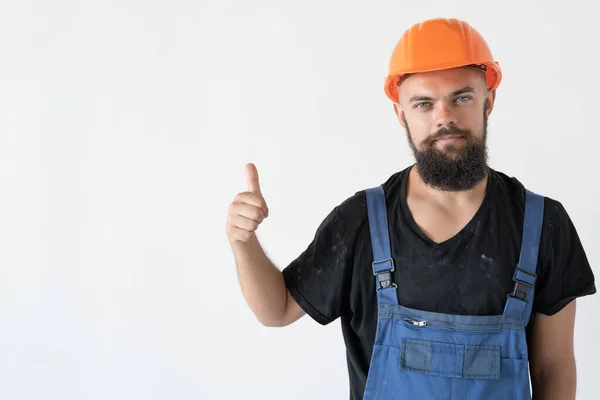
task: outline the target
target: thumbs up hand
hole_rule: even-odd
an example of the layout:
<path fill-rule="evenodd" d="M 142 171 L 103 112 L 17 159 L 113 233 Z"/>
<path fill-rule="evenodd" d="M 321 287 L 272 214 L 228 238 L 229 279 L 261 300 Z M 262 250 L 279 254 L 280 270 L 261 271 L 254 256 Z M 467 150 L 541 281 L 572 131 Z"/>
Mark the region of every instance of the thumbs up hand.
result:
<path fill-rule="evenodd" d="M 249 192 L 262 196 L 261 192 L 260 187 L 258 172 L 255 165 L 251 163 L 246 165 L 246 176 L 248 188 Z"/>
<path fill-rule="evenodd" d="M 258 173 L 255 165 L 251 163 L 246 165 L 247 192 L 238 193 L 230 205 L 227 220 L 227 234 L 231 243 L 238 242 L 248 242 L 254 238 L 256 229 L 268 215 L 268 208 L 265 200 L 261 192 Z"/>

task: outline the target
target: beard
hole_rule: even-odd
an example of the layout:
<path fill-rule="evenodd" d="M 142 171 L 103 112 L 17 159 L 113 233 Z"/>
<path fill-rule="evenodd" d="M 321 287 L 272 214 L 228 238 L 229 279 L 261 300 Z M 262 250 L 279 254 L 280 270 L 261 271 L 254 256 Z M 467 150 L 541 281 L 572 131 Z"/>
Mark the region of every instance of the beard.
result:
<path fill-rule="evenodd" d="M 423 150 L 418 150 L 412 140 L 409 128 L 405 118 L 404 119 L 409 144 L 415 158 L 418 172 L 425 184 L 442 191 L 463 191 L 470 190 L 485 178 L 488 158 L 487 145 L 487 107 L 484 107 L 483 126 L 482 138 L 475 138 L 470 130 L 463 130 L 455 127 L 443 128 L 422 142 Z M 447 144 L 442 152 L 435 147 L 436 140 L 442 136 L 447 134 L 463 136 L 467 142 L 463 147 Z"/>

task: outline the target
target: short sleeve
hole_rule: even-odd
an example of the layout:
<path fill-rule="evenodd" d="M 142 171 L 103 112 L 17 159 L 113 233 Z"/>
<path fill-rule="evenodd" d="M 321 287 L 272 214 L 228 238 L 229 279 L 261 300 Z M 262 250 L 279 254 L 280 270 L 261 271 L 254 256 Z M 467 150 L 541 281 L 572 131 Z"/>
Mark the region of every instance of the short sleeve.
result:
<path fill-rule="evenodd" d="M 548 315 L 553 315 L 559 311 L 576 298 L 596 293 L 595 279 L 584 249 L 574 225 L 566 210 L 560 202 L 550 199 L 546 199 L 545 206 L 545 222 L 542 233 L 540 253 L 539 280 L 534 298 L 533 311 Z"/>
<path fill-rule="evenodd" d="M 305 250 L 282 271 L 286 286 L 300 307 L 318 323 L 325 325 L 346 314 L 347 298 L 349 291 L 352 258 L 349 250 L 348 239 L 337 206 L 326 217 L 319 226 L 311 242 Z"/>

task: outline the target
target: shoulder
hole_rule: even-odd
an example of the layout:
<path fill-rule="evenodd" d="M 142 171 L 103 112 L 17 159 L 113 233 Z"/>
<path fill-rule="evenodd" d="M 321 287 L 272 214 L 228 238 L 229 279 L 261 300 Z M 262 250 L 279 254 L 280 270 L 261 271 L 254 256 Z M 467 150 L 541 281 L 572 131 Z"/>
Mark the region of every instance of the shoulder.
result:
<path fill-rule="evenodd" d="M 355 192 L 351 195 L 345 198 L 333 208 L 321 223 L 317 230 L 317 236 L 332 235 L 342 242 L 349 249 L 353 248 L 357 239 L 364 233 L 363 230 L 368 229 L 368 221 L 367 200 L 366 191 L 371 187 L 366 187 Z M 371 186 L 375 187 L 379 186 L 383 187 L 386 199 L 386 205 L 389 210 L 395 207 L 400 197 L 400 191 L 402 179 L 405 174 L 406 170 L 393 173 L 384 180 Z"/>
<path fill-rule="evenodd" d="M 499 186 L 503 187 L 503 191 L 511 197 L 513 205 L 518 208 L 520 221 L 524 218 L 525 188 L 543 198 L 543 215 L 539 255 L 542 263 L 545 267 L 573 268 L 578 267 L 587 268 L 588 262 L 575 225 L 569 213 L 561 201 L 557 198 L 546 195 L 542 192 L 532 189 L 514 177 L 510 177 L 496 170 L 495 174 L 500 182 Z"/>
<path fill-rule="evenodd" d="M 549 196 L 515 177 L 510 176 L 498 171 L 493 171 L 495 183 L 495 195 L 498 212 L 513 218 L 517 232 L 522 233 L 525 216 L 526 189 L 531 192 L 543 198 L 543 212 L 539 253 L 543 265 L 556 256 L 557 245 L 564 248 L 573 246 L 581 248 L 575 227 L 567 211 L 560 200 Z"/>
<path fill-rule="evenodd" d="M 346 198 L 336 206 L 332 213 L 339 222 L 344 223 L 360 224 L 366 220 L 368 216 L 367 209 L 367 202 L 366 191 L 371 188 L 381 186 L 384 191 L 386 202 L 388 208 L 393 207 L 400 197 L 402 187 L 402 183 L 407 173 L 409 168 L 393 173 L 384 180 L 369 187 L 362 188 Z"/>
<path fill-rule="evenodd" d="M 497 196 L 503 196 L 508 200 L 511 206 L 517 209 L 522 213 L 524 212 L 526 189 L 540 196 L 544 199 L 544 225 L 550 225 L 555 219 L 563 220 L 566 216 L 568 219 L 568 214 L 560 201 L 543 193 L 523 182 L 516 177 L 508 175 L 500 171 L 492 169 L 491 175 L 494 180 Z"/>

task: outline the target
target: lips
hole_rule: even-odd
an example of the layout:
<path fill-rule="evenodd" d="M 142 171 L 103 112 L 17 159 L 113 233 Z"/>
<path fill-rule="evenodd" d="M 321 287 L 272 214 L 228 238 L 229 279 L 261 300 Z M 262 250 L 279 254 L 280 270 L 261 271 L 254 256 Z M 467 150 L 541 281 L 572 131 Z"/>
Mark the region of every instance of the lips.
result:
<path fill-rule="evenodd" d="M 444 135 L 437 138 L 435 141 L 446 140 L 455 139 L 464 138 L 464 136 L 455 134 L 447 134 L 449 135 Z"/>

